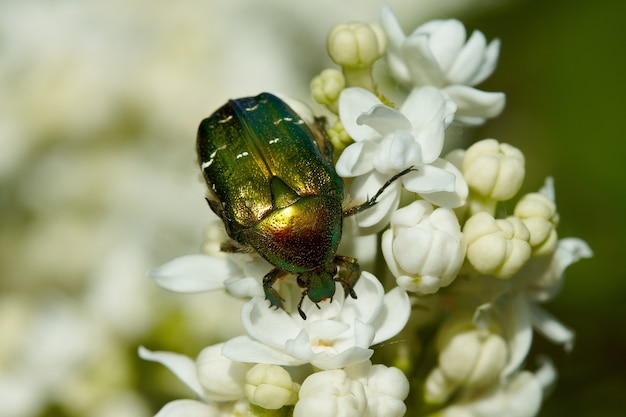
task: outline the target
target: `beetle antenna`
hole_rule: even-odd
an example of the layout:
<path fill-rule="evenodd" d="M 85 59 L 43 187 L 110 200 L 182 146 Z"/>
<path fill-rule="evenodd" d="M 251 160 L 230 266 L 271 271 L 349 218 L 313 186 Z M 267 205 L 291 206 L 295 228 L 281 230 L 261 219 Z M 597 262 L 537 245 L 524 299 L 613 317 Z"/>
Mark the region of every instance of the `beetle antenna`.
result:
<path fill-rule="evenodd" d="M 303 301 L 308 291 L 307 290 L 303 290 L 305 291 L 302 291 L 302 295 L 300 300 L 297 306 L 297 309 L 299 313 L 303 320 L 306 320 L 307 318 L 306 314 L 303 311 L 301 307 L 302 307 Z"/>
<path fill-rule="evenodd" d="M 412 166 L 407 168 L 396 174 L 383 184 L 373 197 L 369 199 L 364 203 L 347 209 L 343 212 L 345 217 L 350 216 L 370 208 L 374 206 L 378 202 L 376 201 L 385 190 L 387 188 L 396 180 L 410 172 L 417 171 L 417 169 Z"/>

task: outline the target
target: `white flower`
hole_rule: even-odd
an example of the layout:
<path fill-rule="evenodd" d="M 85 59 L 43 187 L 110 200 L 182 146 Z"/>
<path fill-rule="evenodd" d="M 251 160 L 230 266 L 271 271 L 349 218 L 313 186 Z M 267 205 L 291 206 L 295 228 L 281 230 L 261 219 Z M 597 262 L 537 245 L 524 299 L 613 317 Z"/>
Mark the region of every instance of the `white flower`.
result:
<path fill-rule="evenodd" d="M 303 320 L 295 308 L 289 308 L 299 300 L 299 291 L 285 291 L 281 286 L 281 294 L 285 299 L 285 309 L 270 309 L 267 301 L 259 297 L 254 298 L 247 303 L 242 310 L 242 320 L 247 334 L 230 340 L 224 344 L 223 354 L 233 360 L 243 362 L 266 363 L 279 365 L 292 366 L 309 363 L 320 369 L 331 369 L 340 368 L 367 360 L 373 353 L 370 346 L 388 339 L 398 333 L 407 322 L 410 312 L 410 303 L 406 292 L 398 287 L 386 294 L 376 278 L 367 272 L 363 272 L 354 289 L 359 299 L 345 299 L 343 288 L 339 284 L 332 302 L 320 303 L 320 308 L 310 302 L 305 302 L 302 307 L 308 319 Z"/>
<path fill-rule="evenodd" d="M 452 119 L 456 105 L 435 88 L 427 87 L 412 92 L 398 111 L 387 106 L 371 93 L 361 88 L 348 88 L 343 91 L 339 100 L 339 115 L 345 129 L 355 142 L 344 150 L 335 167 L 341 177 L 356 177 L 352 183 L 349 194 L 352 199 L 361 200 L 371 197 L 394 175 L 413 165 L 416 170 L 405 175 L 390 185 L 380 198 L 376 206 L 357 215 L 360 227 L 368 228 L 383 224 L 387 221 L 392 211 L 398 204 L 402 185 L 428 201 L 441 206 L 454 207 L 462 205 L 467 195 L 467 186 L 460 173 L 451 163 L 439 158 L 443 145 L 445 129 Z"/>
<path fill-rule="evenodd" d="M 385 259 L 399 286 L 407 290 L 423 294 L 430 294 L 450 284 L 459 272 L 465 258 L 466 246 L 458 221 L 453 211 L 447 208 L 435 208 L 428 202 L 420 200 L 398 210 L 392 215 L 390 229 L 384 232 L 382 239 L 382 249 Z"/>
<path fill-rule="evenodd" d="M 294 410 L 294 417 L 325 416 L 402 417 L 405 413 L 407 408 L 403 402 L 409 392 L 409 383 L 406 377 L 399 369 L 382 365 L 373 365 L 367 361 L 360 364 L 342 369 L 323 371 L 312 374 L 303 382 L 299 395 L 299 400 Z"/>
<path fill-rule="evenodd" d="M 387 61 L 392 75 L 395 79 L 409 88 L 417 88 L 428 85 L 440 88 L 457 104 L 458 108 L 455 118 L 464 123 L 474 125 L 482 124 L 486 118 L 496 117 L 504 109 L 505 97 L 503 93 L 484 92 L 473 87 L 491 75 L 496 66 L 499 53 L 500 43 L 497 39 L 487 45 L 484 35 L 478 31 L 474 31 L 470 38 L 466 40 L 466 32 L 462 23 L 455 19 L 430 21 L 417 28 L 410 36 L 406 37 L 389 7 L 385 6 L 381 11 L 381 24 L 388 38 Z"/>
<path fill-rule="evenodd" d="M 176 400 L 168 403 L 160 409 L 158 413 L 153 417 L 174 417 L 178 416 L 183 417 L 183 416 L 206 417 L 218 417 L 219 412 L 214 405 L 211 405 L 194 400 L 188 400 Z"/>
<path fill-rule="evenodd" d="M 551 364 L 546 364 L 534 374 L 528 371 L 519 372 L 499 386 L 489 390 L 477 393 L 469 392 L 462 396 L 452 405 L 440 411 L 437 415 L 441 417 L 533 417 L 538 413 L 546 388 L 544 378 L 545 374 L 554 373 Z"/>
<path fill-rule="evenodd" d="M 523 267 L 530 257 L 531 249 L 528 242 L 530 237 L 528 230 L 521 220 L 515 217 L 511 216 L 506 219 L 496 219 L 486 212 L 479 212 L 467 220 L 464 226 L 463 231 L 467 244 L 467 260 L 476 271 L 482 274 L 490 274 L 500 278 L 510 278 Z"/>

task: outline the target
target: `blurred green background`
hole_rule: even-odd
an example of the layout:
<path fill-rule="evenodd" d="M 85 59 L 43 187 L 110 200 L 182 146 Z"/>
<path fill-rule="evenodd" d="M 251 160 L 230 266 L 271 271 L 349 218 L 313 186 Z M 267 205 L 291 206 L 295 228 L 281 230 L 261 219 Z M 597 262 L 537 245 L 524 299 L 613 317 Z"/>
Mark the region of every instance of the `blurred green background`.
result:
<path fill-rule="evenodd" d="M 193 145 L 198 122 L 227 98 L 269 90 L 307 99 L 309 79 L 331 63 L 325 55 L 325 33 L 340 20 L 377 20 L 380 2 L 338 1 L 303 2 L 242 0 L 219 3 L 191 0 L 156 4 L 147 0 L 99 2 L 0 1 L 0 211 L 0 398 L 27 403 L 21 416 L 146 417 L 168 399 L 189 395 L 165 369 L 139 361 L 134 354 L 137 344 L 194 355 L 204 346 L 229 334 L 209 334 L 230 307 L 235 319 L 237 306 L 224 307 L 214 298 L 172 295 L 158 289 L 144 277 L 145 270 L 175 257 L 198 250 L 208 215 L 194 163 Z M 506 111 L 475 132 L 474 139 L 492 137 L 520 148 L 526 155 L 528 173 L 523 192 L 537 191 L 547 175 L 555 178 L 561 237 L 576 236 L 588 241 L 596 257 L 570 266 L 562 293 L 545 308 L 577 332 L 577 341 L 571 354 L 537 336 L 531 357 L 544 352 L 554 361 L 560 375 L 557 387 L 545 403 L 540 416 L 558 415 L 608 417 L 626 414 L 626 274 L 618 262 L 624 251 L 616 238 L 626 234 L 623 212 L 626 196 L 622 123 L 626 106 L 626 85 L 623 74 L 626 61 L 626 2 L 611 0 L 584 2 L 560 0 L 389 1 L 406 32 L 429 18 L 460 18 L 468 27 L 503 40 L 497 71 L 479 88 L 507 93 Z M 60 338 L 57 355 L 47 357 L 36 350 Z M 65 325 L 52 328 L 51 336 L 42 329 L 57 317 Z"/>
<path fill-rule="evenodd" d="M 623 74 L 626 61 L 626 2 L 603 0 L 594 2 L 533 0 L 517 2 L 499 11 L 466 19 L 466 23 L 502 40 L 501 59 L 496 73 L 485 84 L 485 89 L 501 90 L 507 93 L 507 106 L 503 114 L 483 127 L 478 135 L 509 142 L 523 150 L 527 158 L 527 176 L 525 187 L 538 188 L 547 174 L 555 177 L 556 197 L 561 218 L 559 236 L 577 236 L 586 240 L 594 251 L 595 257 L 570 266 L 562 293 L 546 307 L 577 333 L 574 350 L 568 354 L 536 337 L 536 351 L 547 352 L 559 369 L 559 380 L 555 391 L 542 408 L 541 416 L 624 416 L 626 411 L 626 271 L 618 262 L 624 254 L 624 247 L 616 241 L 626 233 L 626 221 L 623 214 L 626 201 L 626 171 L 623 160 L 626 153 L 623 122 L 626 109 L 626 81 Z"/>

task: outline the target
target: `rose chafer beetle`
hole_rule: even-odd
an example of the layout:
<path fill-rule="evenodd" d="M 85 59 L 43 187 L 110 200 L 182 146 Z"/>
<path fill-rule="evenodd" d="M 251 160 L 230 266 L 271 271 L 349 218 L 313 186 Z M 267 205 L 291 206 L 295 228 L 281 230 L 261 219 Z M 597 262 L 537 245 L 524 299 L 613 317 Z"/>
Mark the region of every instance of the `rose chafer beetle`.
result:
<path fill-rule="evenodd" d="M 303 290 L 297 309 L 302 318 L 307 319 L 301 307 L 306 295 L 315 304 L 333 297 L 337 281 L 352 298 L 357 298 L 353 288 L 360 276 L 361 271 L 356 259 L 336 254 L 342 231 L 343 218 L 371 207 L 389 184 L 412 169 L 407 169 L 394 176 L 371 198 L 362 204 L 344 209 L 344 183 L 335 171 L 332 161 L 332 150 L 319 121 L 311 127 L 283 101 L 267 92 L 257 96 L 230 100 L 200 124 L 197 139 L 197 152 L 201 169 L 208 185 L 208 205 L 224 222 L 227 234 L 234 242 L 222 245 L 222 250 L 233 252 L 246 252 L 255 251 L 275 267 L 263 279 L 264 294 L 273 307 L 282 307 L 282 299 L 273 286 L 275 281 L 296 275 L 298 284 Z"/>

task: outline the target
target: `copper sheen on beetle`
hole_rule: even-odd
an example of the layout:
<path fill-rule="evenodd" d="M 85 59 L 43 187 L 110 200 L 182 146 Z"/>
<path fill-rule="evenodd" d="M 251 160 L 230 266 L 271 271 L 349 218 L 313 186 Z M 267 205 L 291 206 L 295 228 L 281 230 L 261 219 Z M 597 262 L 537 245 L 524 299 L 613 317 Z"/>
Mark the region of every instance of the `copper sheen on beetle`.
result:
<path fill-rule="evenodd" d="M 278 280 L 294 276 L 303 291 L 297 308 L 302 318 L 307 319 L 301 307 L 306 296 L 315 304 L 333 297 L 336 283 L 340 283 L 351 298 L 358 298 L 353 288 L 360 276 L 361 271 L 356 259 L 335 254 L 341 238 L 343 218 L 372 207 L 385 188 L 412 169 L 407 169 L 394 176 L 371 198 L 361 205 L 344 208 L 344 183 L 335 171 L 332 161 L 332 149 L 320 122 L 310 126 L 284 102 L 272 94 L 264 93 L 257 96 L 230 100 L 200 124 L 197 139 L 197 151 L 201 170 L 208 185 L 207 201 L 211 209 L 221 218 L 232 241 L 222 245 L 222 250 L 230 252 L 256 252 L 275 267 L 263 279 L 264 293 L 271 306 L 282 307 L 282 299 L 272 285 Z"/>

